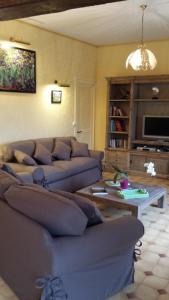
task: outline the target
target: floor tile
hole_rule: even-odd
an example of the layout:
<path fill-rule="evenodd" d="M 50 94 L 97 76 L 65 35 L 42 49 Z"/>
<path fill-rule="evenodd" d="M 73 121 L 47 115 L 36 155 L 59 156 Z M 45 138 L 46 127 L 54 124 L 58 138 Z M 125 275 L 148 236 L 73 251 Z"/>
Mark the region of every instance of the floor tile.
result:
<path fill-rule="evenodd" d="M 149 251 L 159 254 L 164 254 L 169 255 L 169 251 L 167 247 L 163 247 L 159 245 L 155 244 L 151 245 L 149 245 L 148 250 Z"/>
<path fill-rule="evenodd" d="M 135 293 L 137 298 L 141 300 L 156 300 L 159 295 L 157 291 L 154 289 L 143 284 L 142 284 L 136 289 Z"/>
<path fill-rule="evenodd" d="M 146 276 L 144 272 L 138 269 L 137 269 L 135 273 L 135 282 L 138 284 L 142 283 L 145 277 Z"/>
<path fill-rule="evenodd" d="M 159 264 L 166 266 L 169 268 L 169 257 L 163 257 L 159 259 Z"/>
<path fill-rule="evenodd" d="M 154 253 L 150 251 L 147 250 L 141 255 L 141 259 L 146 262 L 147 262 L 152 265 L 155 265 L 160 259 L 159 255 L 156 253 Z"/>
<path fill-rule="evenodd" d="M 153 271 L 154 275 L 168 280 L 169 282 L 169 268 L 163 265 L 159 264 L 157 264 L 153 269 Z"/>
<path fill-rule="evenodd" d="M 158 299 L 159 300 L 169 300 L 169 294 L 165 294 L 167 295 L 160 295 Z"/>
<path fill-rule="evenodd" d="M 143 280 L 143 284 L 150 287 L 154 289 L 164 289 L 166 286 L 167 288 L 168 280 L 166 279 L 155 276 L 148 276 Z"/>

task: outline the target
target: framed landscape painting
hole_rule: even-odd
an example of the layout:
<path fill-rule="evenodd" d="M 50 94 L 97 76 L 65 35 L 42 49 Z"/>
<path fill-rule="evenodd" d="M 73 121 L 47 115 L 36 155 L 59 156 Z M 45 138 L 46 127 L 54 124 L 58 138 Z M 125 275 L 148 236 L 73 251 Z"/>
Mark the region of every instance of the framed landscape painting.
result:
<path fill-rule="evenodd" d="M 6 48 L 0 47 L 0 91 L 18 92 L 29 93 L 36 93 L 36 55 L 35 51 L 14 47 Z"/>

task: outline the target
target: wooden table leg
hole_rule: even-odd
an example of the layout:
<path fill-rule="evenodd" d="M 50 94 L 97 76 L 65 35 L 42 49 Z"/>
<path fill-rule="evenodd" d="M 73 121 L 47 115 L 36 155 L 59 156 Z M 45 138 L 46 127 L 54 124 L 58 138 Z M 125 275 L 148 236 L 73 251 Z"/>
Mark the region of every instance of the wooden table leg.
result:
<path fill-rule="evenodd" d="M 132 213 L 132 215 L 139 219 L 141 219 L 141 210 L 138 206 L 134 206 L 130 208 L 130 210 Z"/>
<path fill-rule="evenodd" d="M 163 196 L 158 199 L 157 204 L 158 202 L 158 207 L 161 208 L 166 208 L 167 206 L 167 201 L 166 192 Z"/>

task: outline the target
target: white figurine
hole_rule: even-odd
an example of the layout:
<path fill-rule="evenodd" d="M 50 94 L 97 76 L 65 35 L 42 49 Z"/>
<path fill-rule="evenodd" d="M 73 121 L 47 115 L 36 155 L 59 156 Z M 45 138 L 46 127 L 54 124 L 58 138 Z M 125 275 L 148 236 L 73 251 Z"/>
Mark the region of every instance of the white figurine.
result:
<path fill-rule="evenodd" d="M 151 176 L 155 176 L 156 174 L 154 163 L 150 162 L 149 163 L 145 163 L 144 166 L 145 167 L 147 168 L 147 173 L 151 175 Z"/>

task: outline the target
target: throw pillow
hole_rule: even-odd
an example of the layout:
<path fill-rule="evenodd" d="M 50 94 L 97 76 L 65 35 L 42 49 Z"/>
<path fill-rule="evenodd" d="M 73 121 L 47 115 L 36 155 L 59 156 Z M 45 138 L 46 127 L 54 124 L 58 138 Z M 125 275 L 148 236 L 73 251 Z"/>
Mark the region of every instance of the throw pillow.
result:
<path fill-rule="evenodd" d="M 36 147 L 34 155 L 35 160 L 36 160 L 40 163 L 47 165 L 50 165 L 52 162 L 52 155 L 47 148 L 46 148 L 41 144 L 40 143 L 36 143 Z"/>
<path fill-rule="evenodd" d="M 18 163 L 32 166 L 37 165 L 37 164 L 33 158 L 25 153 L 21 151 L 17 150 L 15 150 L 14 153 L 14 155 Z"/>
<path fill-rule="evenodd" d="M 53 151 L 52 156 L 54 159 L 63 160 L 70 160 L 71 148 L 63 142 L 57 141 L 56 140 L 55 146 Z"/>
<path fill-rule="evenodd" d="M 84 213 L 88 219 L 88 226 L 96 225 L 103 222 L 104 220 L 104 219 L 99 209 L 97 208 L 95 203 L 88 199 L 79 195 L 74 193 L 70 193 L 65 191 L 60 190 L 56 190 L 55 193 L 65 197 L 65 198 L 69 199 L 78 205 Z"/>
<path fill-rule="evenodd" d="M 45 176 L 45 173 L 43 168 L 42 167 L 38 167 L 32 171 L 33 182 L 45 188 L 47 188 L 48 187 L 47 180 Z"/>
<path fill-rule="evenodd" d="M 0 167 L 2 171 L 4 171 L 17 178 L 17 174 L 16 173 L 9 164 L 5 163 L 3 163 Z"/>
<path fill-rule="evenodd" d="M 71 139 L 71 144 L 72 152 L 71 156 L 74 157 L 82 156 L 82 157 L 84 156 L 85 157 L 89 156 L 88 148 L 88 144 L 84 143 L 81 143 L 75 140 Z"/>
<path fill-rule="evenodd" d="M 32 186 L 26 186 L 12 185 L 5 194 L 5 198 L 10 206 L 29 217 L 43 226 L 54 236 L 61 236 L 70 235 L 75 236 L 82 235 L 86 227 L 87 223 L 87 219 L 82 211 L 75 203 L 71 202 L 64 197 L 59 195 L 54 194 L 36 185 L 36 187 Z"/>
<path fill-rule="evenodd" d="M 12 175 L 0 169 L 0 198 L 4 199 L 4 194 L 12 184 L 20 184 L 20 180 L 18 179 Z"/>

